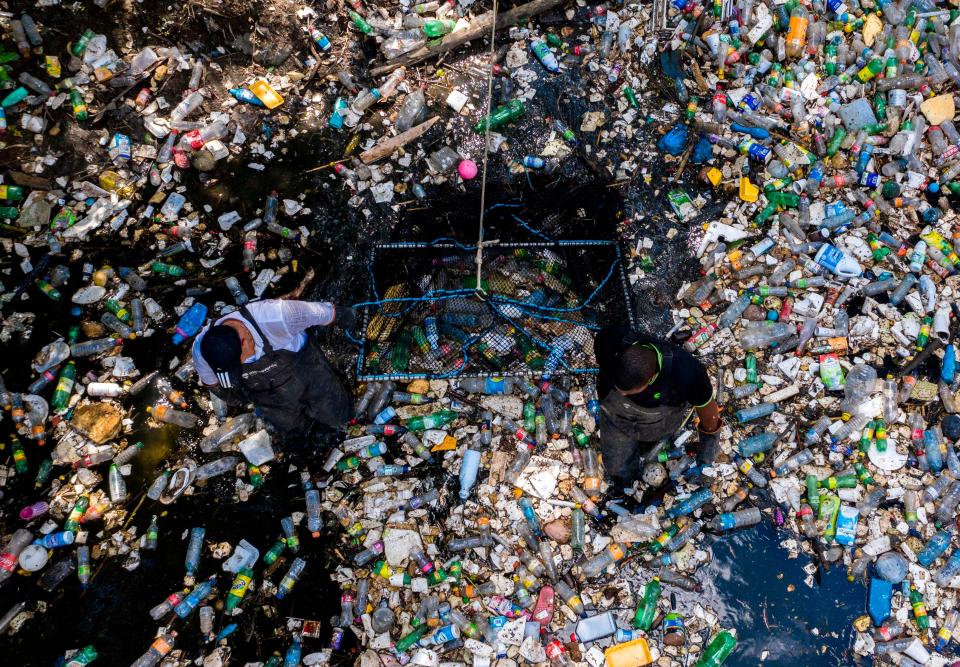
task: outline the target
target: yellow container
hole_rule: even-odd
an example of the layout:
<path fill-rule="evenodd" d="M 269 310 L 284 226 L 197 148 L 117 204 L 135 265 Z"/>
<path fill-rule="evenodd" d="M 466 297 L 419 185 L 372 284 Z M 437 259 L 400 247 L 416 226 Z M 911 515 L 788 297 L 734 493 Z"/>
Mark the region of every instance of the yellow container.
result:
<path fill-rule="evenodd" d="M 104 170 L 99 176 L 99 183 L 101 188 L 108 191 L 113 192 L 121 197 L 128 198 L 132 197 L 135 192 L 133 184 L 124 179 L 118 172 L 111 170 Z"/>
<path fill-rule="evenodd" d="M 613 646 L 605 650 L 604 656 L 605 656 L 606 667 L 642 667 L 653 662 L 646 639 L 639 638 L 628 642 Z"/>
<path fill-rule="evenodd" d="M 269 109 L 273 109 L 283 104 L 284 98 L 263 79 L 254 82 L 249 88 L 261 102 Z"/>

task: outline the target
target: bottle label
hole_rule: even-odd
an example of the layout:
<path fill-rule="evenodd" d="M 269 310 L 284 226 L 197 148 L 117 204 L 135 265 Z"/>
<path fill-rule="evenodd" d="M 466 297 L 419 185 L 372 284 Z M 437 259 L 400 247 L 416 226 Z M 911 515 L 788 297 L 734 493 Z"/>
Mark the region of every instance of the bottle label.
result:
<path fill-rule="evenodd" d="M 13 572 L 18 559 L 17 556 L 9 552 L 4 552 L 0 557 L 0 568 L 9 572 Z"/>

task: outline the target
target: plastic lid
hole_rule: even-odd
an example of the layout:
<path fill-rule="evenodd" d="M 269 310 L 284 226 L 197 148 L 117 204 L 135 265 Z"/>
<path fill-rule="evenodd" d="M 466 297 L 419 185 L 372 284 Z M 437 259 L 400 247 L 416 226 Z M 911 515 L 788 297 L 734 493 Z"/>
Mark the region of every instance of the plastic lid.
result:
<path fill-rule="evenodd" d="M 47 549 L 37 544 L 30 544 L 23 549 L 19 556 L 19 565 L 25 570 L 29 572 L 36 572 L 43 568 L 49 560 L 49 554 Z"/>

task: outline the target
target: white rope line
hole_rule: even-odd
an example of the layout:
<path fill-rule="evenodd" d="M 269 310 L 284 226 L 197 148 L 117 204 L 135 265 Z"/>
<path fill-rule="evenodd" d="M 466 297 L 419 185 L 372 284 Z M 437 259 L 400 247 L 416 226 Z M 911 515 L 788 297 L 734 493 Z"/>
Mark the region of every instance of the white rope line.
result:
<path fill-rule="evenodd" d="M 481 185 L 481 194 L 479 224 L 476 259 L 476 290 L 480 296 L 485 293 L 483 289 L 481 280 L 484 242 L 484 223 L 486 187 L 489 153 L 489 137 L 490 131 L 493 82 L 493 73 L 495 50 L 495 42 L 498 6 L 498 0 L 493 0 L 493 16 L 490 39 L 490 53 L 488 65 L 488 85 L 485 116 L 484 146 L 483 167 Z"/>

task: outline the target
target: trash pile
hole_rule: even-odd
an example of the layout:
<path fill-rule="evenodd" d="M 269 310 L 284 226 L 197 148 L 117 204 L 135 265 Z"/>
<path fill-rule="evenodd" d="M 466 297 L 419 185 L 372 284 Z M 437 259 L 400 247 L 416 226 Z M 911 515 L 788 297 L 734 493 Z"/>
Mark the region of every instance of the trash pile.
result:
<path fill-rule="evenodd" d="M 322 468 L 338 476 L 324 492 L 321 507 L 339 519 L 345 560 L 335 575 L 342 588 L 342 614 L 333 624 L 357 633 L 368 648 L 358 663 L 435 665 L 456 658 L 461 648 L 485 665 L 503 659 L 529 663 L 611 665 L 678 664 L 718 665 L 735 649 L 736 638 L 726 630 L 706 642 L 718 619 L 699 603 L 688 609 L 664 594 L 665 590 L 702 590 L 693 574 L 710 556 L 696 545 L 701 531 L 720 531 L 761 521 L 757 507 L 705 521 L 689 516 L 714 496 L 701 490 L 663 512 L 634 513 L 614 502 L 598 505 L 603 484 L 597 449 L 591 444 L 600 410 L 594 387 L 508 377 L 413 381 L 402 392 L 393 381 L 368 384 L 356 411 L 357 433 L 331 452 Z"/>

